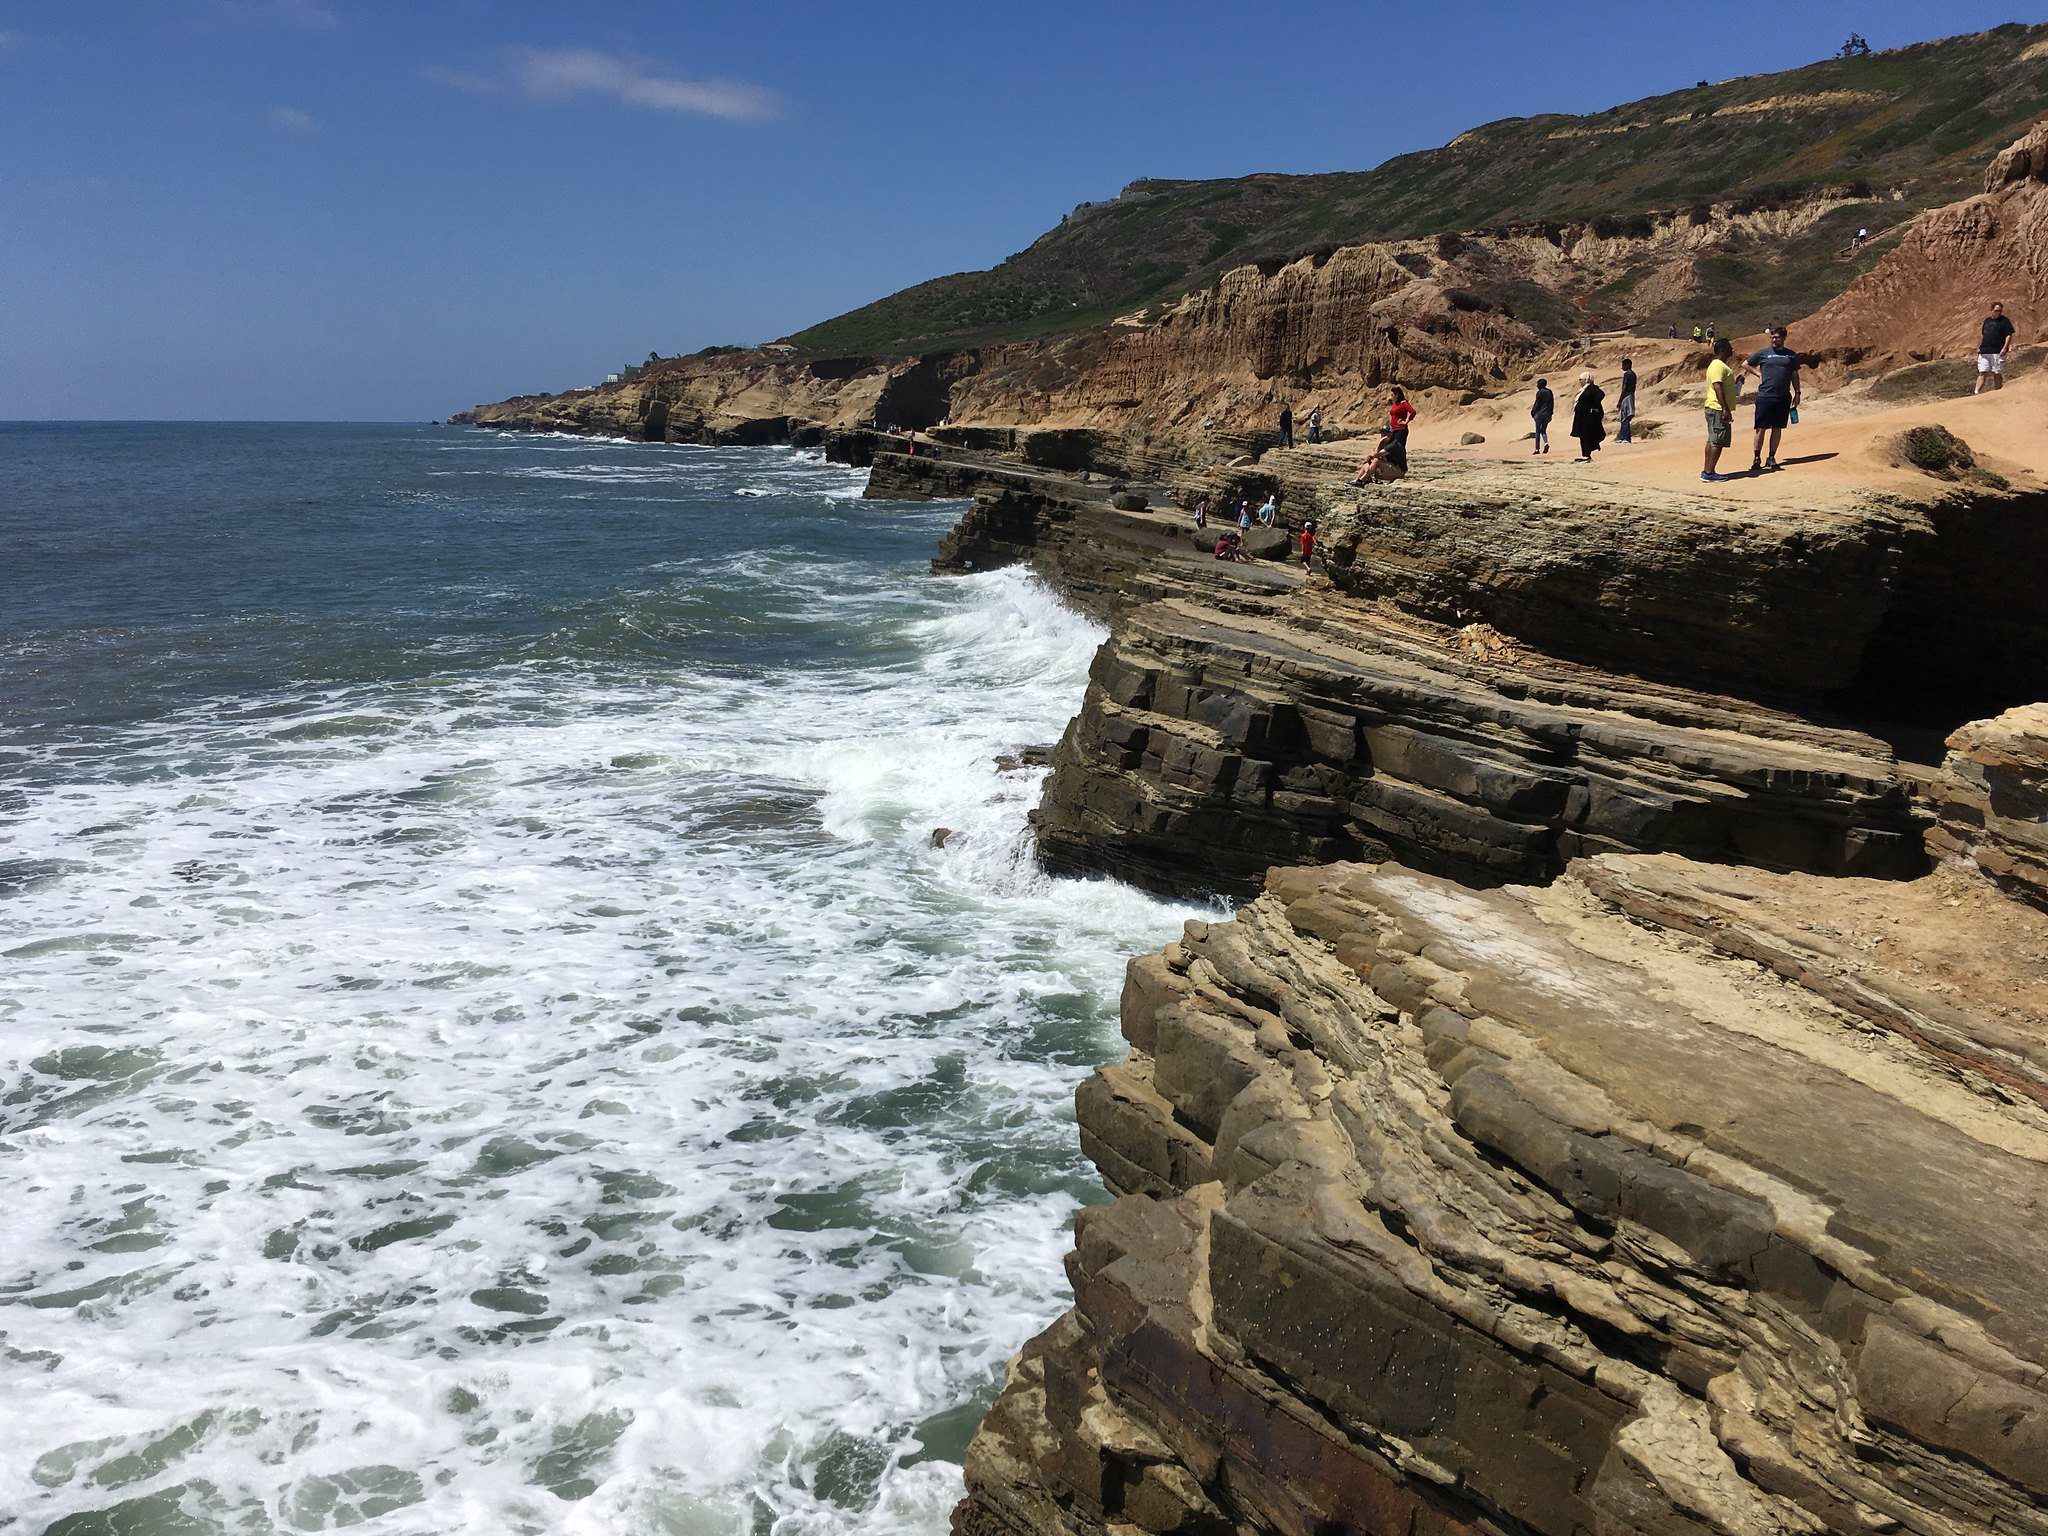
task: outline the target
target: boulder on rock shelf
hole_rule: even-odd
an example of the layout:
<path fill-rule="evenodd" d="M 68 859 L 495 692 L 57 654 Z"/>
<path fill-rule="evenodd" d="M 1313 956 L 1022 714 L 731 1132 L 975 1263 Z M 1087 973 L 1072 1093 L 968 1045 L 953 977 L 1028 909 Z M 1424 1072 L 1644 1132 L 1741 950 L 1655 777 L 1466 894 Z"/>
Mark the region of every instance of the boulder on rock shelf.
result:
<path fill-rule="evenodd" d="M 1246 553 L 1257 559 L 1268 560 L 1279 560 L 1287 558 L 1294 546 L 1292 535 L 1280 529 L 1253 527 L 1244 537 Z"/>
<path fill-rule="evenodd" d="M 1149 503 L 1148 498 L 1144 493 L 1127 489 L 1113 493 L 1110 504 L 1119 510 L 1131 512 L 1142 512 L 1147 510 Z"/>
<path fill-rule="evenodd" d="M 1928 787 L 1940 821 L 1927 837 L 1931 852 L 1973 865 L 2011 892 L 2048 908 L 2048 703 L 2017 707 L 1995 718 L 1967 723 L 1947 737 L 1948 753 L 1941 772 Z"/>
<path fill-rule="evenodd" d="M 1462 434 L 1460 441 L 1461 445 L 1468 446 L 1477 445 L 1485 443 L 1487 439 L 1481 434 L 1469 431 Z"/>

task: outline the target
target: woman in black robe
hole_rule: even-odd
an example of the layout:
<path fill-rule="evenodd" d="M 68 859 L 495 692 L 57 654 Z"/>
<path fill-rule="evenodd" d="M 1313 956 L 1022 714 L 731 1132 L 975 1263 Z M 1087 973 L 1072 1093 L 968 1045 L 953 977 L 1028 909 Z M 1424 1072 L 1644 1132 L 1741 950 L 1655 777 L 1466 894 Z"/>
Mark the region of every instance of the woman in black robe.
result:
<path fill-rule="evenodd" d="M 1592 456 L 1599 448 L 1606 435 L 1604 420 L 1604 393 L 1597 384 L 1590 370 L 1580 374 L 1581 388 L 1574 405 L 1571 435 L 1581 444 L 1580 462 L 1590 462 Z"/>

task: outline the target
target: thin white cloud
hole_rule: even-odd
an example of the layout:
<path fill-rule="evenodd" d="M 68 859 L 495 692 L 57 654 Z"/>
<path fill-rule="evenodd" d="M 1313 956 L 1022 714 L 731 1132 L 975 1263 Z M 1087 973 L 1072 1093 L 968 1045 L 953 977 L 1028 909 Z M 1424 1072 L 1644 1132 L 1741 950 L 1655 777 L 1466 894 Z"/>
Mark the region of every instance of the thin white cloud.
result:
<path fill-rule="evenodd" d="M 708 116 L 735 122 L 758 122 L 773 118 L 780 111 L 780 99 L 772 90 L 746 82 L 721 79 L 691 80 L 661 73 L 649 62 L 591 49 L 507 49 L 505 77 L 501 78 L 437 67 L 426 70 L 427 77 L 450 88 L 476 93 L 511 89 L 531 100 L 559 100 L 588 95 L 608 96 L 624 104 L 651 110 Z"/>
<path fill-rule="evenodd" d="M 281 106 L 272 109 L 268 115 L 274 125 L 287 131 L 298 133 L 308 133 L 318 130 L 318 121 L 310 114 L 298 108 Z"/>
<path fill-rule="evenodd" d="M 430 66 L 421 73 L 429 80 L 456 90 L 477 94 L 495 93 L 503 89 L 503 83 L 496 79 L 464 71 L 438 66 Z"/>
<path fill-rule="evenodd" d="M 228 20 L 247 22 L 279 22 L 317 30 L 333 29 L 340 24 L 338 15 L 320 0 L 212 0 L 215 11 Z"/>

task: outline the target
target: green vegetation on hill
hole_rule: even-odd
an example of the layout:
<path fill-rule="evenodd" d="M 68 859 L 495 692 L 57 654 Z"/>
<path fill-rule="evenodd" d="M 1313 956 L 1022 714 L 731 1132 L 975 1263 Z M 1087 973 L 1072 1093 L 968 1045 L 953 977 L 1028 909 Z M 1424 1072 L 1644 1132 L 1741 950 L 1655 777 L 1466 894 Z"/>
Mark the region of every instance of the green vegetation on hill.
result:
<path fill-rule="evenodd" d="M 2009 25 L 1987 32 L 1681 90 L 1580 117 L 1553 115 L 1488 123 L 1441 148 L 1404 155 L 1366 172 L 1134 183 L 1114 200 L 1079 208 L 1027 249 L 990 270 L 935 278 L 789 337 L 812 355 L 913 352 L 1069 331 L 1185 293 L 1233 268 L 1369 240 L 1409 238 L 1530 221 L 1572 221 L 1728 202 L 1764 206 L 1848 186 L 1906 193 L 1863 217 L 1876 230 L 1976 189 L 1986 160 L 2048 110 L 2048 25 Z M 1834 260 L 1846 231 L 1829 230 L 1804 252 L 1732 253 L 1704 277 L 1703 305 L 1730 318 L 1760 280 L 1786 312 L 1838 290 L 1848 278 Z"/>

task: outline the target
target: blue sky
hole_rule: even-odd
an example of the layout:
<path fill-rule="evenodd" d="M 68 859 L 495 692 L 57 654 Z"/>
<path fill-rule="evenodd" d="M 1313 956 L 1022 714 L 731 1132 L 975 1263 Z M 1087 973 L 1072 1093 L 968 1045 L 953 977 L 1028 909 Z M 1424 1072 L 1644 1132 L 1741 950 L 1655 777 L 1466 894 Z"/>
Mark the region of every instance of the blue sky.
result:
<path fill-rule="evenodd" d="M 0 0 L 0 408 L 7 417 L 423 419 L 516 392 L 572 387 L 645 353 L 768 339 L 928 276 L 989 265 L 1027 244 L 1078 202 L 1108 197 L 1133 178 L 1363 168 L 1503 115 L 1590 110 L 1697 81 L 1788 67 L 1831 53 L 1852 28 L 1880 47 L 2046 15 L 2040 5 L 1808 1 L 1723 8 L 1692 3 L 1244 4 L 1034 0 L 1029 3 L 548 3 L 520 0 Z"/>

